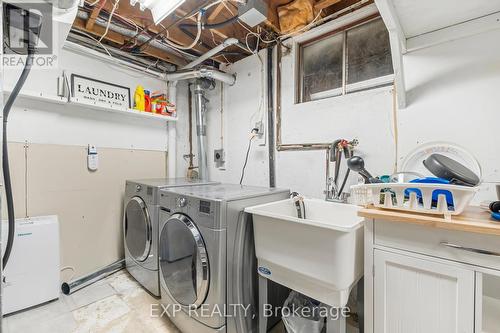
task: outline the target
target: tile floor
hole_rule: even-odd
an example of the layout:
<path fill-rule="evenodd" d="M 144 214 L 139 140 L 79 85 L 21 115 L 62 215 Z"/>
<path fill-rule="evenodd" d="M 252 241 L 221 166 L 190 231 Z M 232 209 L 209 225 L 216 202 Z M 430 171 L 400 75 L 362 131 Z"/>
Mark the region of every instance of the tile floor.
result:
<path fill-rule="evenodd" d="M 181 333 L 166 316 L 159 318 L 150 316 L 151 304 L 159 304 L 159 300 L 153 297 L 142 288 L 124 269 L 110 276 L 69 296 L 63 295 L 58 300 L 21 312 L 6 316 L 3 321 L 3 333 L 138 333 Z M 286 333 L 283 324 L 279 324 L 269 333 Z M 351 327 L 348 332 L 353 332 Z"/>
<path fill-rule="evenodd" d="M 151 305 L 160 302 L 146 292 L 124 269 L 104 279 L 69 296 L 61 295 L 60 299 L 32 309 L 6 316 L 3 322 L 3 333 L 10 333 L 50 333 L 135 333 L 139 332 L 150 333 L 180 333 L 167 317 L 157 318 L 150 316 Z"/>

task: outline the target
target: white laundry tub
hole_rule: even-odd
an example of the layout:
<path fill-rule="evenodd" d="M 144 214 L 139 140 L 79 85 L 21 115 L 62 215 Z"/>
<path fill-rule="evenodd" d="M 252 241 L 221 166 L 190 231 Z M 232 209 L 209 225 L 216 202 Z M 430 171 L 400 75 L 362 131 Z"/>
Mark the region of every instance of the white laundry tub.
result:
<path fill-rule="evenodd" d="M 247 208 L 245 211 L 253 215 L 256 255 L 258 259 L 259 274 L 267 278 L 304 294 L 333 307 L 342 307 L 346 305 L 351 288 L 363 276 L 363 218 L 356 216 L 360 207 L 347 204 L 335 203 L 314 199 L 305 199 L 306 220 L 297 218 L 297 213 L 294 203 L 291 199 L 261 205 Z"/>

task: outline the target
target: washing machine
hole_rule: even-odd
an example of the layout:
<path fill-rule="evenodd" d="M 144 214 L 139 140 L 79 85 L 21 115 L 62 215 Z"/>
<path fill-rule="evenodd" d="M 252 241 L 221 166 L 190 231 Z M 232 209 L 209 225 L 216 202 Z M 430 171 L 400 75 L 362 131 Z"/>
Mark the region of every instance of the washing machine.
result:
<path fill-rule="evenodd" d="M 124 204 L 123 233 L 125 253 L 126 267 L 130 274 L 146 289 L 154 296 L 160 297 L 159 280 L 158 249 L 159 207 L 158 203 L 159 197 L 159 190 L 165 188 L 172 188 L 216 184 L 216 182 L 211 182 L 178 178 L 164 179 L 153 179 L 131 180 L 126 181 Z"/>
<path fill-rule="evenodd" d="M 257 331 L 257 266 L 254 247 L 251 215 L 243 212 L 246 207 L 289 198 L 289 190 L 224 184 L 210 186 L 199 186 L 188 188 L 165 189 L 160 191 L 160 219 L 159 260 L 161 301 L 170 318 L 181 331 L 187 333 L 239 332 L 246 333 Z"/>

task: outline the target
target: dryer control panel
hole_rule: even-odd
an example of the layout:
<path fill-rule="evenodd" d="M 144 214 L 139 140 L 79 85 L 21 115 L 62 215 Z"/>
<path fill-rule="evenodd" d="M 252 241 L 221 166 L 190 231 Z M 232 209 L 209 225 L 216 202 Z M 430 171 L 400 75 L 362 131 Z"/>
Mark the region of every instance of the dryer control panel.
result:
<path fill-rule="evenodd" d="M 199 207 L 199 212 L 205 214 L 210 215 L 211 211 L 211 202 L 209 201 L 200 200 Z"/>

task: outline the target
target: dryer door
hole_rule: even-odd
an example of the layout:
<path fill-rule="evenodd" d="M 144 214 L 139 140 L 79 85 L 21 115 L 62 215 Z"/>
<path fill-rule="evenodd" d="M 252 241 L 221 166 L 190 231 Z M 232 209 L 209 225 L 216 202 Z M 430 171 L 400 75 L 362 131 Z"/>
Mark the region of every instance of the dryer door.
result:
<path fill-rule="evenodd" d="M 128 202 L 125 210 L 124 225 L 125 245 L 132 257 L 139 262 L 144 262 L 150 254 L 152 246 L 152 226 L 146 203 L 140 197 L 135 196 Z"/>
<path fill-rule="evenodd" d="M 172 215 L 164 225 L 161 231 L 160 238 L 160 275 L 162 280 L 162 284 L 173 298 L 181 305 L 199 307 L 205 300 L 208 292 L 210 273 L 208 255 L 204 241 L 200 232 L 194 223 L 188 216 L 176 213 Z"/>

